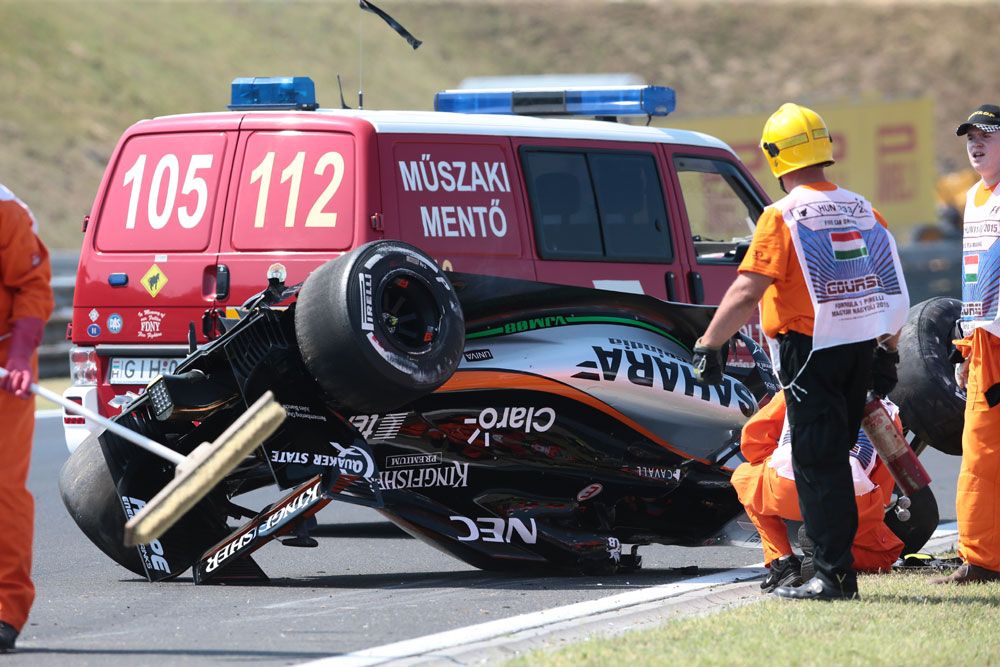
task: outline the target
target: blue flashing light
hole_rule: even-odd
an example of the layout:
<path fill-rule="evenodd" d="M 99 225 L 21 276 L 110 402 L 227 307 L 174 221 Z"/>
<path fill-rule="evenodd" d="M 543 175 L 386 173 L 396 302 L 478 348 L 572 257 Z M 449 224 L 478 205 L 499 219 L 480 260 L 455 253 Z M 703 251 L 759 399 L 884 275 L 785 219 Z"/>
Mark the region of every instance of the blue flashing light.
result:
<path fill-rule="evenodd" d="M 314 110 L 318 108 L 314 83 L 310 77 L 242 77 L 232 80 L 230 110 Z"/>
<path fill-rule="evenodd" d="M 477 90 L 446 90 L 435 94 L 435 111 L 479 114 L 508 114 L 540 116 L 550 115 L 603 117 L 634 116 L 666 116 L 677 108 L 675 91 L 670 87 L 648 85 L 644 86 L 605 87 L 579 87 L 563 89 L 534 89 L 512 90 L 487 89 Z"/>

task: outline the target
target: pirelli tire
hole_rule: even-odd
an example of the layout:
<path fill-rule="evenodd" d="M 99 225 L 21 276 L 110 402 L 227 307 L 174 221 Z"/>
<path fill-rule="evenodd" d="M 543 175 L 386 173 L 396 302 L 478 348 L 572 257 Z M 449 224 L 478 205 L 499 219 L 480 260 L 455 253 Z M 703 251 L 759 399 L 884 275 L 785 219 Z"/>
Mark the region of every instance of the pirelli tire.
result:
<path fill-rule="evenodd" d="M 373 241 L 319 267 L 310 274 L 298 294 L 295 315 L 296 338 L 305 366 L 333 402 L 343 408 L 360 412 L 386 412 L 432 392 L 450 378 L 459 364 L 464 347 L 465 328 L 461 307 L 450 281 L 431 258 L 413 246 L 397 241 Z"/>
<path fill-rule="evenodd" d="M 89 437 L 75 449 L 60 471 L 59 486 L 61 497 L 69 513 L 83 533 L 110 558 L 134 573 L 146 576 L 137 548 L 124 546 L 124 520 L 122 507 L 98 437 L 94 435 Z"/>
<path fill-rule="evenodd" d="M 917 304 L 910 309 L 906 323 L 902 328 L 899 343 L 900 361 L 898 367 L 898 384 L 889 397 L 900 407 L 900 417 L 904 425 L 931 446 L 946 454 L 961 455 L 961 444 L 964 421 L 965 393 L 959 389 L 954 378 L 954 366 L 949 360 L 953 345 L 954 324 L 961 312 L 961 301 L 947 297 L 936 297 Z"/>

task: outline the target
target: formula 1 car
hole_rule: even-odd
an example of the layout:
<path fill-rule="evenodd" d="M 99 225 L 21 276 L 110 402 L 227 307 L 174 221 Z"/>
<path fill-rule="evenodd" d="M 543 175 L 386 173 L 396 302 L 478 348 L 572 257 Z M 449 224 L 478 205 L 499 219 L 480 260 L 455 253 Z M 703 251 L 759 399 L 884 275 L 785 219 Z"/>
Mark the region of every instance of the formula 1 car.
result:
<path fill-rule="evenodd" d="M 235 323 L 207 314 L 204 325 L 221 329 L 218 338 L 189 355 L 174 374 L 157 377 L 116 421 L 186 455 L 200 442 L 213 440 L 260 395 L 271 389 L 289 415 L 280 430 L 159 539 L 136 549 L 123 547 L 122 524 L 172 479 L 173 466 L 105 431 L 78 446 L 61 471 L 60 486 L 65 506 L 88 538 L 119 564 L 152 580 L 171 579 L 192 566 L 196 583 L 266 579 L 250 553 L 276 537 L 300 544 L 312 541 L 303 529 L 314 514 L 333 500 L 373 507 L 405 531 L 483 570 L 548 567 L 570 572 L 605 573 L 639 565 L 636 544 L 759 544 L 728 480 L 739 459 L 741 424 L 777 389 L 767 356 L 745 336 L 722 384 L 712 386 L 696 383 L 690 363 L 692 344 L 714 313 L 712 308 L 666 303 L 647 296 L 441 271 L 427 255 L 401 242 L 375 241 L 321 266 L 302 285 L 286 288 L 277 266 L 266 290 L 245 305 L 245 315 Z M 240 494 L 274 485 L 285 495 L 259 512 L 239 505 Z M 246 520 L 233 530 L 228 519 Z"/>

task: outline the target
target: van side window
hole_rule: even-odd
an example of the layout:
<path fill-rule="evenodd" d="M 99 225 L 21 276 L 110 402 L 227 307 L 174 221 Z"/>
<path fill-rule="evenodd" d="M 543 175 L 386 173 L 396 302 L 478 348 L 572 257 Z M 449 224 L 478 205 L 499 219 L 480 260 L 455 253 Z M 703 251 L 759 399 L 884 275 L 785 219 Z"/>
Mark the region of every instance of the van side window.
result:
<path fill-rule="evenodd" d="M 581 153 L 561 152 L 528 152 L 525 156 L 528 189 L 538 238 L 540 255 L 545 258 L 599 258 L 604 255 L 596 207 L 585 155 Z"/>
<path fill-rule="evenodd" d="M 617 155 L 610 153 L 596 153 L 588 155 L 598 200 L 607 257 L 632 261 L 669 261 L 672 255 L 664 200 L 653 156 L 636 154 Z"/>
<path fill-rule="evenodd" d="M 555 151 L 529 149 L 521 151 L 534 221 L 539 255 L 545 259 L 669 262 L 672 256 L 665 206 L 654 158 L 651 154 L 592 151 Z"/>
<path fill-rule="evenodd" d="M 674 162 L 680 184 L 698 264 L 739 264 L 748 247 L 756 221 L 762 211 L 762 205 L 738 168 L 730 162 L 700 157 L 675 156 Z"/>

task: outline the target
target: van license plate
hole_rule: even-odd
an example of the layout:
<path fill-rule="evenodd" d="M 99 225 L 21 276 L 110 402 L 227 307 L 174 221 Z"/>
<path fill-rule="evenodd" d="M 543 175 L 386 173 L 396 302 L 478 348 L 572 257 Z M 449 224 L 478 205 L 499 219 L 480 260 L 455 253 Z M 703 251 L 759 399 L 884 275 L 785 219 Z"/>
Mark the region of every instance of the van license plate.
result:
<path fill-rule="evenodd" d="M 158 375 L 173 372 L 183 359 L 177 358 L 129 357 L 112 357 L 107 381 L 110 384 L 147 384 Z"/>

